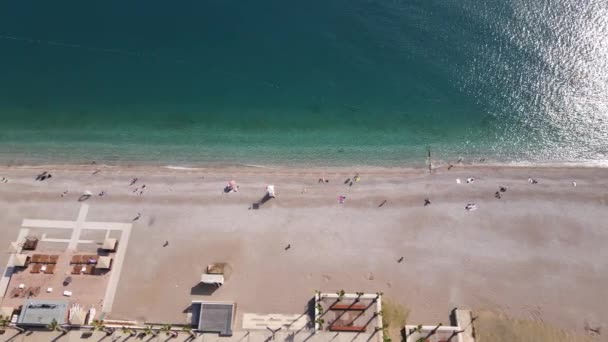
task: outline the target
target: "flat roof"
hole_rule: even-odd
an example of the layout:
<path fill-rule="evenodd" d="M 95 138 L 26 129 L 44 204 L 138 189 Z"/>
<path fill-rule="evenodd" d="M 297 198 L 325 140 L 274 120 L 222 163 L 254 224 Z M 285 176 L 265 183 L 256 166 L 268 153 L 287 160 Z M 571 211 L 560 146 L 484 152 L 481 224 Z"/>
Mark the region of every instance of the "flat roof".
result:
<path fill-rule="evenodd" d="M 219 333 L 220 336 L 232 336 L 232 326 L 233 320 L 234 304 L 226 303 L 200 302 L 193 302 L 193 311 L 199 311 L 198 322 L 194 323 L 198 325 L 198 330 L 205 332 Z"/>
<path fill-rule="evenodd" d="M 45 326 L 51 323 L 55 319 L 58 324 L 65 324 L 69 304 L 68 300 L 40 300 L 30 299 L 25 302 L 19 317 L 17 323 L 23 325 L 32 325 Z"/>

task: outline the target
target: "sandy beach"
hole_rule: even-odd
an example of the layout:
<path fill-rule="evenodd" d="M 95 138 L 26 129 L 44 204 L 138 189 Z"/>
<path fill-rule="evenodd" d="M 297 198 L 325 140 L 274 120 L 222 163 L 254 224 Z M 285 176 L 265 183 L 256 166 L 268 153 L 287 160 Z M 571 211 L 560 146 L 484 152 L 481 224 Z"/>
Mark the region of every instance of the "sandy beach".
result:
<path fill-rule="evenodd" d="M 135 223 L 110 318 L 146 321 L 184 323 L 188 306 L 194 298 L 237 302 L 236 330 L 240 328 L 240 316 L 244 313 L 277 313 L 296 314 L 305 312 L 315 290 L 383 292 L 386 298 L 410 310 L 408 324 L 447 323 L 448 311 L 455 307 L 494 311 L 514 317 L 540 321 L 582 334 L 585 326 L 607 326 L 608 307 L 604 304 L 608 291 L 608 168 L 587 168 L 468 166 L 436 169 L 432 174 L 422 169 L 379 168 L 331 169 L 225 167 L 180 170 L 155 167 L 113 167 L 93 165 L 86 166 L 0 167 L 0 176 L 9 180 L 0 184 L 0 243 L 6 245 L 15 240 L 23 218 L 74 220 L 81 205 L 77 198 L 86 190 L 91 191 L 89 220 Z M 211 262 L 228 262 L 230 269 L 225 285 L 210 295 L 196 292 L 201 272 Z M 266 184 L 274 184 L 278 195 L 256 209 L 250 207 L 264 195 Z M 237 193 L 223 193 L 227 182 L 233 178 L 240 186 Z M 44 170 L 50 172 L 53 178 L 36 182 L 35 176 Z M 358 173 L 361 179 L 350 187 L 343 182 Z M 5 266 L 9 253 L 0 254 L 0 264 Z M 477 210 L 465 211 L 466 204 L 476 204 Z M 341 194 L 347 198 L 342 205 L 336 200 Z M 507 189 L 495 198 L 500 185 Z M 318 183 L 319 178 L 329 179 L 329 183 Z"/>

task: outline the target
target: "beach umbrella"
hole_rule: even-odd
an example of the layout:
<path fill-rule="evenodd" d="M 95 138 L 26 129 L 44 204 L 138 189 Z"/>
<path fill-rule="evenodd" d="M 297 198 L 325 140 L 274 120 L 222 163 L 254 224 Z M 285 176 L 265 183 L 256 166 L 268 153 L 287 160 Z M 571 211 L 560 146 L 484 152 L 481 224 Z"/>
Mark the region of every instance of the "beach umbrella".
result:
<path fill-rule="evenodd" d="M 236 181 L 234 180 L 232 180 L 228 182 L 228 185 L 233 188 L 236 188 Z"/>

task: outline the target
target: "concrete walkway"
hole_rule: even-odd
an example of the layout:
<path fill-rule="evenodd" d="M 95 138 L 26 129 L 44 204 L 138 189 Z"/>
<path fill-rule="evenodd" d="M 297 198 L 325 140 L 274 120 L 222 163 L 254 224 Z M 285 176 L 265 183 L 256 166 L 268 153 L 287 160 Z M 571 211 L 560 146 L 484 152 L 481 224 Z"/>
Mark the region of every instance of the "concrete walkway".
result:
<path fill-rule="evenodd" d="M 216 334 L 202 334 L 193 339 L 186 333 L 180 332 L 176 338 L 171 339 L 163 333 L 159 333 L 156 337 L 149 336 L 142 339 L 123 335 L 120 331 L 116 331 L 113 335 L 107 336 L 102 332 L 97 332 L 73 331 L 63 335 L 58 332 L 39 331 L 23 334 L 19 334 L 14 330 L 8 329 L 4 335 L 0 335 L 0 340 L 4 341 L 19 342 L 46 342 L 50 341 L 63 342 L 73 342 L 78 341 L 101 342 L 145 341 L 150 342 L 183 342 L 187 341 L 194 342 L 268 342 L 272 341 L 272 334 L 268 331 L 235 331 L 234 335 L 230 337 L 220 337 Z M 320 332 L 313 334 L 313 330 L 304 330 L 300 333 L 288 332 L 279 332 L 275 334 L 274 341 L 297 342 L 319 342 L 323 341 L 342 342 L 380 342 L 377 334 L 338 333 Z"/>
<path fill-rule="evenodd" d="M 275 330 L 281 328 L 281 331 L 296 331 L 307 327 L 310 323 L 310 318 L 308 315 L 300 314 L 294 314 L 290 315 L 284 314 L 263 314 L 265 315 L 250 313 L 243 313 L 242 328 L 245 330 L 267 330 L 267 328 Z"/>

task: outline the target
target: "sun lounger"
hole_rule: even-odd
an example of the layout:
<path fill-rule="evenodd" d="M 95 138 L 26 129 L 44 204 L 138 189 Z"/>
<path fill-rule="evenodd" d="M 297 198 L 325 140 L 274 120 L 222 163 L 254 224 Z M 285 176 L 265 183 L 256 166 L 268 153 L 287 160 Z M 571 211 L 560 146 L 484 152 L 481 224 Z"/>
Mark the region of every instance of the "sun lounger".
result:
<path fill-rule="evenodd" d="M 50 259 L 50 255 L 41 255 L 40 257 L 40 261 L 38 262 L 43 263 L 49 263 Z"/>
<path fill-rule="evenodd" d="M 31 258 L 31 262 L 34 263 L 39 263 L 40 261 L 40 259 L 41 255 L 39 254 L 33 254 Z"/>
<path fill-rule="evenodd" d="M 70 274 L 77 275 L 81 273 L 81 270 L 82 266 L 77 264 L 78 265 L 74 265 L 72 270 Z"/>
<path fill-rule="evenodd" d="M 94 273 L 94 269 L 95 269 L 94 265 L 87 265 L 85 270 L 84 273 L 84 274 L 88 275 L 92 275 Z"/>
<path fill-rule="evenodd" d="M 88 260 L 85 255 L 73 255 L 71 259 L 71 264 L 83 264 L 88 262 Z"/>
<path fill-rule="evenodd" d="M 46 270 L 43 272 L 46 274 L 53 274 L 56 266 L 55 264 L 50 264 L 46 265 Z"/>
<path fill-rule="evenodd" d="M 60 255 L 50 255 L 49 258 L 49 263 L 52 264 L 56 264 L 58 260 L 59 256 Z"/>
<path fill-rule="evenodd" d="M 40 264 L 33 264 L 32 269 L 31 267 L 30 273 L 40 273 L 40 270 L 42 265 Z"/>

